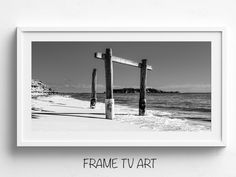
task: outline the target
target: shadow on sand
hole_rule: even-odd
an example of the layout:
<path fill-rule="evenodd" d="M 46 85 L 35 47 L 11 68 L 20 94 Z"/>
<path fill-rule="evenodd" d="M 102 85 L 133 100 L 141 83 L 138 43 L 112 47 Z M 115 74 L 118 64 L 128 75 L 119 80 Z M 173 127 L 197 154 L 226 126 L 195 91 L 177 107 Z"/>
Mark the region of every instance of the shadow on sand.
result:
<path fill-rule="evenodd" d="M 64 113 L 60 113 L 48 112 L 33 112 L 32 115 L 32 119 L 40 119 L 39 116 L 40 115 L 46 115 L 51 116 L 49 115 L 62 116 L 75 117 L 84 118 L 100 119 L 105 119 L 105 114 L 103 113 L 66 113 L 68 112 Z M 117 115 L 129 115 L 127 114 L 114 114 Z M 90 116 L 90 115 L 94 115 L 95 116 Z M 99 116 L 96 116 L 97 115 Z M 101 116 L 103 117 L 100 117 Z"/>

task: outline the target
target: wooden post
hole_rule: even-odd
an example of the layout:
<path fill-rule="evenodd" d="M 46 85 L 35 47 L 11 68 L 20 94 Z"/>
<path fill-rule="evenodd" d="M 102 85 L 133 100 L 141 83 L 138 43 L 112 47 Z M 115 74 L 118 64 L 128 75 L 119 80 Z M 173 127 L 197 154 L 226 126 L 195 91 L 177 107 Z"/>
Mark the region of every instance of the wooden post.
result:
<path fill-rule="evenodd" d="M 97 100 L 96 94 L 97 82 L 97 76 L 96 71 L 98 70 L 94 69 L 93 68 L 92 77 L 91 94 L 90 107 L 90 108 L 95 109 Z"/>
<path fill-rule="evenodd" d="M 113 119 L 114 117 L 114 107 L 113 90 L 113 72 L 112 55 L 112 49 L 108 48 L 106 49 L 105 58 L 105 69 L 106 87 L 106 94 L 105 105 L 106 119 Z"/>
<path fill-rule="evenodd" d="M 145 59 L 143 59 L 141 64 L 140 77 L 140 92 L 139 107 L 139 115 L 141 116 L 145 115 L 146 105 L 146 86 L 147 70 L 147 60 Z"/>
<path fill-rule="evenodd" d="M 141 68 L 140 75 L 140 91 L 139 110 L 139 115 L 145 115 L 146 103 L 146 86 L 147 70 L 152 70 L 152 66 L 147 65 L 147 60 L 143 59 L 141 63 L 134 62 L 134 61 L 123 58 L 112 56 L 112 49 L 107 48 L 105 55 L 104 53 L 96 52 L 94 55 L 95 58 L 100 59 L 105 61 L 105 68 L 106 88 L 106 93 L 105 106 L 106 118 L 111 120 L 114 116 L 114 108 L 113 89 L 113 67 L 112 63 L 114 62 L 117 63 Z"/>

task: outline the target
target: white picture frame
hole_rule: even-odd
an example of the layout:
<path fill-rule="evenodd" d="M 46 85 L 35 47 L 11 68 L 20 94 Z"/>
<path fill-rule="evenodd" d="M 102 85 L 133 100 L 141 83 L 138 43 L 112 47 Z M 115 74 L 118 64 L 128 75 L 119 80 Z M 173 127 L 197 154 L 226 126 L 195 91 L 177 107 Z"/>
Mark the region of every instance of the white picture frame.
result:
<path fill-rule="evenodd" d="M 18 27 L 17 30 L 17 146 L 53 146 L 57 147 L 74 146 L 88 146 L 131 147 L 191 147 L 226 147 L 226 136 L 225 89 L 226 84 L 225 73 L 225 28 L 204 28 L 200 27 L 192 28 L 107 28 L 82 28 L 68 27 L 64 28 L 48 27 Z M 31 116 L 31 94 L 30 90 L 31 82 L 31 45 L 32 41 L 103 41 L 108 41 L 210 41 L 212 44 L 211 73 L 212 85 L 212 128 L 210 132 L 133 132 L 82 132 L 79 135 L 73 135 L 73 133 L 69 133 L 62 132 L 56 135 L 51 132 L 46 133 L 42 131 L 35 133 L 32 131 Z"/>

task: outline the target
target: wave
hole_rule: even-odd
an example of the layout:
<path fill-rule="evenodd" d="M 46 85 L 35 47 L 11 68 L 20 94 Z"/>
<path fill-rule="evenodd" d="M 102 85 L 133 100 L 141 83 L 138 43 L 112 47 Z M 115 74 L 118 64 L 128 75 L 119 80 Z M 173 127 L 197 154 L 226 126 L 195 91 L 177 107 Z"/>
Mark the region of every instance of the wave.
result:
<path fill-rule="evenodd" d="M 172 119 L 180 119 L 202 121 L 206 121 L 211 122 L 211 102 L 209 94 L 184 94 L 158 95 L 153 94 L 152 96 L 147 97 L 147 111 L 154 116 L 165 117 Z M 115 104 L 125 106 L 127 106 L 131 108 L 138 109 L 138 98 L 139 98 L 137 94 L 114 94 Z M 90 101 L 90 94 L 72 94 L 71 97 L 82 100 Z M 104 102 L 104 94 L 97 94 L 97 102 Z"/>
<path fill-rule="evenodd" d="M 167 109 L 178 110 L 183 111 L 198 112 L 211 112 L 211 108 L 189 108 L 185 107 L 171 106 L 151 106 L 154 108 Z"/>
<path fill-rule="evenodd" d="M 186 112 L 185 113 L 173 112 L 172 113 L 170 112 L 164 111 L 166 112 L 158 111 L 153 111 L 152 109 L 151 115 L 159 117 L 166 117 L 172 119 L 190 120 L 198 121 L 202 121 L 211 122 L 211 118 L 210 116 L 195 114 L 190 114 Z"/>

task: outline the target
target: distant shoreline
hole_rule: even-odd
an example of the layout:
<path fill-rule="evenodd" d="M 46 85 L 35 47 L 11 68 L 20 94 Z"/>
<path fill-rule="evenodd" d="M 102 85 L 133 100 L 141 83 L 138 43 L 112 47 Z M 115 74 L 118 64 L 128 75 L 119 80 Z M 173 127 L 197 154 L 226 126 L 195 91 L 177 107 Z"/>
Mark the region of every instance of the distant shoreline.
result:
<path fill-rule="evenodd" d="M 78 94 L 76 93 L 84 94 L 88 94 L 92 92 L 66 92 L 56 91 L 57 89 L 55 88 L 53 89 L 48 86 L 48 85 L 41 81 L 36 79 L 32 79 L 31 87 L 31 91 L 32 97 L 36 96 L 40 96 L 45 95 L 45 96 L 50 95 L 71 94 Z M 187 92 L 173 91 L 169 91 L 153 88 L 149 87 L 145 89 L 147 94 L 151 93 L 166 94 L 209 94 L 212 92 Z M 123 88 L 115 88 L 113 89 L 113 93 L 124 94 L 133 94 L 140 93 L 140 89 L 139 88 L 125 87 Z M 103 94 L 106 92 L 102 91 L 104 92 L 97 92 L 97 94 Z"/>

